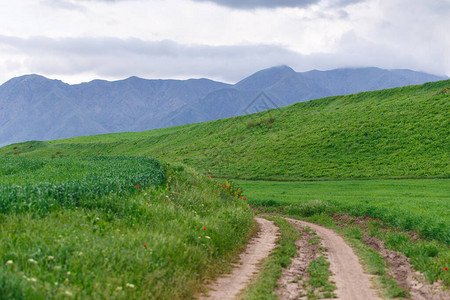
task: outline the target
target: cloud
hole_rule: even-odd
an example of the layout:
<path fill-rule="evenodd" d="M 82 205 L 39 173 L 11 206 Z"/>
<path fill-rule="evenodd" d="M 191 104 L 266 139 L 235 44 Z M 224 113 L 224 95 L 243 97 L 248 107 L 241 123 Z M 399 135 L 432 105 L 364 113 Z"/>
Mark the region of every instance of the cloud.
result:
<path fill-rule="evenodd" d="M 193 0 L 199 2 L 212 2 L 217 4 L 223 6 L 239 9 L 267 8 L 286 7 L 306 7 L 313 4 L 320 2 L 320 0 L 280 0 L 276 1 L 270 0 Z"/>
<path fill-rule="evenodd" d="M 54 39 L 43 37 L 34 37 L 25 39 L 0 35 L 0 53 L 14 53 L 21 56 L 21 69 L 27 69 L 31 73 L 37 73 L 49 76 L 64 78 L 77 74 L 91 74 L 98 78 L 117 79 L 135 75 L 147 78 L 173 78 L 206 77 L 233 82 L 257 70 L 298 60 L 298 54 L 294 52 L 277 45 L 244 45 L 230 46 L 184 45 L 169 40 L 157 41 L 146 41 L 134 38 L 127 39 L 109 38 L 70 38 Z"/>
<path fill-rule="evenodd" d="M 286 64 L 298 71 L 317 69 L 325 70 L 334 68 L 375 66 L 385 68 L 407 68 L 439 74 L 444 74 L 448 65 L 443 64 L 439 56 L 422 57 L 420 53 L 396 51 L 383 45 L 378 45 L 360 37 L 355 32 L 350 32 L 339 41 L 340 47 L 335 53 L 316 53 L 304 55 L 278 45 L 262 44 L 249 44 L 229 46 L 187 45 L 168 40 L 156 41 L 149 41 L 133 38 L 126 39 L 112 38 L 65 38 L 55 39 L 43 37 L 21 38 L 4 36 L 0 35 L 0 56 L 14 53 L 19 59 L 6 61 L 0 61 L 0 70 L 13 66 L 18 70 L 41 74 L 50 77 L 61 79 L 71 83 L 85 81 L 89 79 L 100 78 L 114 80 L 136 75 L 145 78 L 191 78 L 206 77 L 233 83 L 258 70 L 272 66 Z M 4 82 L 10 78 L 0 78 Z"/>
<path fill-rule="evenodd" d="M 277 1 L 271 0 L 192 0 L 198 2 L 209 2 L 214 3 L 219 5 L 236 9 L 245 9 L 268 8 L 288 7 L 295 8 L 305 8 L 314 4 L 317 4 L 325 2 L 325 5 L 331 7 L 344 7 L 353 4 L 368 1 L 366 0 L 281 0 Z M 99 0 L 104 1 L 106 0 Z"/>
<path fill-rule="evenodd" d="M 85 7 L 79 4 L 66 0 L 43 0 L 42 3 L 48 6 L 58 9 L 75 10 L 82 11 L 86 11 Z"/>

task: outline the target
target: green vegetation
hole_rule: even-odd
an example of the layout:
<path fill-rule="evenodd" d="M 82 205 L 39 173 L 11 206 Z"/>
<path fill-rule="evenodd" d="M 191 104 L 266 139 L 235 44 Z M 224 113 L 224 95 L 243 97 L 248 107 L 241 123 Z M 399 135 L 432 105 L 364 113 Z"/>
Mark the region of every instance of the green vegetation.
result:
<path fill-rule="evenodd" d="M 65 298 L 72 295 L 78 298 L 148 299 L 153 298 L 191 298 L 199 291 L 205 278 L 210 278 L 227 269 L 227 262 L 234 259 L 254 230 L 253 214 L 248 206 L 214 181 L 182 167 L 167 167 L 165 171 L 154 159 L 123 157 L 91 157 L 78 159 L 39 159 L 6 158 L 1 165 L 1 187 L 2 199 L 6 195 L 10 202 L 3 202 L 0 217 L 0 298 L 31 299 Z M 73 178 L 65 168 L 73 170 Z M 12 197 L 4 191 L 14 192 Z M 21 180 L 23 175 L 29 183 Z"/>
<path fill-rule="evenodd" d="M 124 207 L 129 204 L 125 201 L 117 201 L 99 200 L 106 197 L 124 199 L 134 193 L 139 188 L 145 188 L 152 185 L 161 186 L 166 179 L 165 173 L 157 161 L 153 159 L 134 157 L 93 157 L 78 159 L 74 158 L 53 160 L 49 159 L 25 159 L 13 157 L 5 157 L 0 159 L 0 213 L 10 213 L 31 212 L 43 215 L 61 208 L 81 208 L 94 209 L 99 208 L 107 210 L 106 212 L 118 214 L 125 212 Z"/>
<path fill-rule="evenodd" d="M 243 299 L 277 299 L 274 291 L 277 285 L 277 280 L 281 277 L 282 269 L 288 267 L 291 263 L 291 257 L 297 256 L 297 252 L 295 243 L 300 237 L 299 232 L 285 219 L 278 217 L 265 217 L 268 219 L 274 221 L 276 226 L 279 227 L 280 232 L 280 236 L 277 241 L 278 246 L 274 250 L 269 257 L 264 263 L 261 271 L 258 275 L 252 282 L 244 294 Z"/>
<path fill-rule="evenodd" d="M 237 181 L 243 188 L 250 204 L 261 211 L 280 213 L 287 216 L 308 218 L 327 226 L 335 226 L 331 216 L 349 214 L 373 221 L 377 218 L 376 222 L 370 223 L 370 234 L 379 238 L 385 242 L 386 247 L 404 253 L 410 260 L 415 269 L 421 271 L 431 283 L 441 278 L 446 286 L 450 286 L 450 273 L 444 270 L 450 260 L 450 220 L 449 181 L 444 179 L 434 179 L 432 180 L 383 180 L 349 181 L 285 182 Z M 414 240 L 407 231 L 413 231 L 418 233 L 423 237 L 419 240 Z M 405 292 L 392 287 L 387 294 L 393 295 Z M 351 229 L 353 224 L 344 224 Z"/>
<path fill-rule="evenodd" d="M 445 179 L 431 179 L 429 180 L 374 180 L 340 181 L 290 182 L 244 181 L 236 181 L 243 187 L 250 205 L 257 207 L 273 208 L 272 210 L 282 211 L 288 215 L 309 216 L 322 213 L 332 214 L 337 213 L 343 213 L 355 216 L 367 216 L 373 219 L 377 218 L 386 224 L 399 229 L 415 231 L 425 238 L 438 240 L 448 245 L 450 244 L 450 181 Z"/>
<path fill-rule="evenodd" d="M 309 277 L 307 283 L 310 288 L 307 295 L 309 300 L 310 299 L 332 298 L 337 296 L 332 292 L 337 288 L 333 283 L 329 281 L 329 277 L 333 274 L 329 269 L 330 264 L 322 254 L 320 257 L 312 261 L 309 266 L 307 270 Z"/>
<path fill-rule="evenodd" d="M 450 141 L 448 137 L 450 103 L 449 80 L 422 85 L 368 92 L 353 95 L 332 97 L 300 103 L 268 112 L 202 123 L 136 133 L 125 133 L 91 136 L 46 142 L 31 142 L 13 145 L 0 149 L 0 154 L 41 157 L 108 155 L 135 155 L 150 156 L 168 162 L 181 162 L 218 177 L 250 179 L 293 180 L 343 178 L 411 178 L 450 177 L 449 158 Z"/>
<path fill-rule="evenodd" d="M 431 282 L 441 279 L 446 286 L 450 285 L 450 273 L 443 270 L 450 260 L 450 215 L 449 120 L 450 80 L 414 86 L 320 99 L 252 115 L 144 132 L 98 135 L 45 142 L 33 141 L 0 148 L 0 298 L 29 299 L 63 298 L 72 295 L 81 298 L 192 298 L 200 289 L 203 281 L 226 269 L 227 264 L 245 244 L 254 229 L 251 209 L 239 199 L 244 191 L 249 203 L 257 209 L 297 217 L 305 217 L 328 226 L 334 226 L 333 216 L 345 214 L 378 221 L 361 228 L 349 223 L 339 232 L 360 244 L 360 255 L 366 258 L 368 268 L 378 275 L 389 297 L 406 295 L 385 273 L 386 266 L 379 254 L 364 247 L 361 235 L 365 232 L 384 241 L 387 247 L 405 253 L 415 268 L 424 273 Z M 271 298 L 277 279 L 295 251 L 296 232 L 284 220 L 274 219 L 282 232 L 277 249 L 266 262 L 263 271 L 245 296 L 251 299 Z M 188 166 L 205 173 L 228 178 L 298 181 L 282 182 L 237 181 L 244 189 L 229 180 L 220 183 L 188 168 L 173 165 Z M 425 178 L 429 180 L 387 180 L 396 178 Z M 312 270 L 326 270 L 322 260 Z M 418 241 L 410 231 L 419 233 Z"/>

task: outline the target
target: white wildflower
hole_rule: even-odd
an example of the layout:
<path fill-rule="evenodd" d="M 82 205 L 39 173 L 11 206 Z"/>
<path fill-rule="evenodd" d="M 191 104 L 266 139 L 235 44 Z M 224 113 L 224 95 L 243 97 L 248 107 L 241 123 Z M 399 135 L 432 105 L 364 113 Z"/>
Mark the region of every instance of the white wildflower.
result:
<path fill-rule="evenodd" d="M 29 261 L 27 262 L 33 263 L 31 264 L 36 264 L 39 263 L 35 260 L 31 258 L 27 260 Z"/>
<path fill-rule="evenodd" d="M 12 260 L 8 260 L 6 263 L 6 265 L 12 265 L 13 263 L 13 261 Z"/>
<path fill-rule="evenodd" d="M 126 287 L 133 289 L 135 288 L 135 285 L 134 284 L 126 283 Z"/>
<path fill-rule="evenodd" d="M 123 288 L 120 286 L 119 285 L 116 289 L 117 291 L 121 291 Z"/>
<path fill-rule="evenodd" d="M 84 253 L 80 251 L 78 254 L 80 256 L 84 255 L 82 254 Z"/>
<path fill-rule="evenodd" d="M 30 278 L 29 281 L 33 282 L 37 282 L 37 279 L 35 278 Z"/>
<path fill-rule="evenodd" d="M 54 257 L 52 256 L 48 256 L 47 259 L 50 260 L 54 260 Z"/>
<path fill-rule="evenodd" d="M 210 239 L 212 238 L 209 236 L 205 236 L 205 238 Z"/>
<path fill-rule="evenodd" d="M 70 297 L 74 295 L 69 291 L 67 289 L 65 292 L 65 295 L 70 296 Z"/>
<path fill-rule="evenodd" d="M 56 270 L 60 270 L 61 268 L 61 266 L 55 266 L 54 269 Z"/>
<path fill-rule="evenodd" d="M 72 273 L 69 271 L 68 270 L 67 275 L 70 275 Z"/>
<path fill-rule="evenodd" d="M 60 284 L 58 282 L 54 282 L 54 285 L 57 286 Z"/>

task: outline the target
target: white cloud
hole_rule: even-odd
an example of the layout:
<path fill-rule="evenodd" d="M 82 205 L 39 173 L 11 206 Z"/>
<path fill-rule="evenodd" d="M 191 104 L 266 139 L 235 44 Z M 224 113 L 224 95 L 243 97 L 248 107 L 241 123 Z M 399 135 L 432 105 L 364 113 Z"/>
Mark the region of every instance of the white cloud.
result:
<path fill-rule="evenodd" d="M 117 79 L 133 75 L 149 78 L 168 78 L 209 77 L 233 82 L 259 69 L 273 65 L 286 64 L 299 71 L 354 66 L 374 66 L 388 68 L 405 68 L 450 75 L 450 37 L 448 33 L 450 5 L 447 1 L 367 0 L 351 0 L 271 1 L 133 0 L 26 0 L 16 1 L 0 0 L 0 82 L 25 73 L 37 73 L 51 77 L 57 77 L 70 82 L 84 81 L 95 78 Z"/>

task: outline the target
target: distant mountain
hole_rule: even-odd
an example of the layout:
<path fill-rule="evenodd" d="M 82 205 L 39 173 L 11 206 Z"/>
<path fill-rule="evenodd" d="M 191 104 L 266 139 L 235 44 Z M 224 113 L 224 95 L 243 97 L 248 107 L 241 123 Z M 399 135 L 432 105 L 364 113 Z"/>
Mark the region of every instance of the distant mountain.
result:
<path fill-rule="evenodd" d="M 138 131 L 199 122 L 234 116 L 254 112 L 248 107 L 263 94 L 270 103 L 269 108 L 334 95 L 342 95 L 359 92 L 424 83 L 425 82 L 442 80 L 447 78 L 409 70 L 387 70 L 375 68 L 341 69 L 326 71 L 312 71 L 299 73 L 287 66 L 280 66 L 259 71 L 233 85 L 205 79 L 173 80 L 149 80 L 135 77 L 113 82 L 98 80 L 75 85 L 70 85 L 58 80 L 51 80 L 39 75 L 26 75 L 12 79 L 0 86 L 0 146 L 28 140 L 46 140 L 96 134 L 129 131 Z"/>

